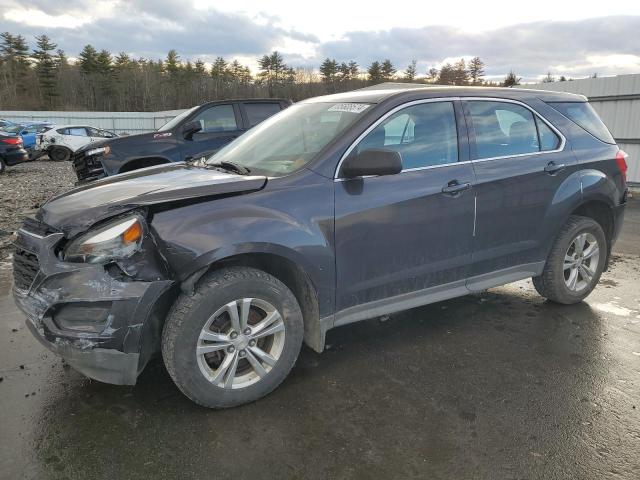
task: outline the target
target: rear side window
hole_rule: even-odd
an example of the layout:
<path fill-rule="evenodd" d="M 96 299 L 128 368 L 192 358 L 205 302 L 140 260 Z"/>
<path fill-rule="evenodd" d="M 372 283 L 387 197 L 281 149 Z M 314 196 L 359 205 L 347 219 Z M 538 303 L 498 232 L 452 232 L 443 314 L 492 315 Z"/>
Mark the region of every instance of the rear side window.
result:
<path fill-rule="evenodd" d="M 248 118 L 249 126 L 252 127 L 278 112 L 281 110 L 280 104 L 274 103 L 245 103 L 244 107 Z"/>
<path fill-rule="evenodd" d="M 588 132 L 600 140 L 606 143 L 615 144 L 615 141 L 611 134 L 590 104 L 585 102 L 556 102 L 548 104 Z"/>
<path fill-rule="evenodd" d="M 533 114 L 529 109 L 514 103 L 491 101 L 468 101 L 467 105 L 475 134 L 476 159 L 483 159 L 519 155 L 523 155 L 557 149 L 561 142 L 557 134 L 544 122 Z"/>

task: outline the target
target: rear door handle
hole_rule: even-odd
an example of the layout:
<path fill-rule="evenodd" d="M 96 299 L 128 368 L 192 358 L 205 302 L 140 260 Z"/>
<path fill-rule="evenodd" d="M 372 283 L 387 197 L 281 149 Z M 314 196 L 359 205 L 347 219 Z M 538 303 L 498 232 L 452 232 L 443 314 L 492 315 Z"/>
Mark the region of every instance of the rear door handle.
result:
<path fill-rule="evenodd" d="M 454 196 L 462 192 L 471 188 L 471 183 L 460 183 L 456 180 L 451 180 L 447 185 L 442 188 L 442 193 L 447 195 Z"/>
<path fill-rule="evenodd" d="M 544 171 L 551 175 L 552 175 L 561 171 L 565 169 L 567 165 L 563 164 L 556 164 L 555 162 L 551 161 L 545 166 Z"/>

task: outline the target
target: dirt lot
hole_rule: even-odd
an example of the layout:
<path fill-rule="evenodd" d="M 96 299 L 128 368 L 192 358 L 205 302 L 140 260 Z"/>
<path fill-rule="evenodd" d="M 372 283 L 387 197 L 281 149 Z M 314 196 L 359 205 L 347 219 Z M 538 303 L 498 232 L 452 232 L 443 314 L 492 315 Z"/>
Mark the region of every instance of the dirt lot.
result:
<path fill-rule="evenodd" d="M 8 167 L 4 174 L 0 176 L 0 262 L 9 255 L 9 239 L 12 232 L 19 228 L 25 215 L 37 208 L 48 199 L 58 193 L 72 187 L 76 179 L 70 162 L 53 162 L 46 159 L 26 163 L 12 167 Z"/>
<path fill-rule="evenodd" d="M 413 478 L 442 479 L 640 479 L 640 202 L 632 200 L 627 211 L 625 224 L 611 267 L 587 301 L 573 306 L 559 306 L 546 302 L 535 293 L 529 280 L 481 293 L 400 313 L 382 322 L 378 318 L 329 331 L 327 352 L 319 355 L 305 348 L 290 376 L 273 394 L 251 405 L 224 411 L 208 411 L 189 402 L 173 385 L 160 360 L 153 363 L 143 373 L 135 387 L 112 386 L 91 381 L 69 368 L 32 338 L 9 294 L 9 267 L 0 268 L 0 479 L 147 479 L 151 478 L 360 479 Z M 22 168 L 41 168 L 36 162 Z"/>

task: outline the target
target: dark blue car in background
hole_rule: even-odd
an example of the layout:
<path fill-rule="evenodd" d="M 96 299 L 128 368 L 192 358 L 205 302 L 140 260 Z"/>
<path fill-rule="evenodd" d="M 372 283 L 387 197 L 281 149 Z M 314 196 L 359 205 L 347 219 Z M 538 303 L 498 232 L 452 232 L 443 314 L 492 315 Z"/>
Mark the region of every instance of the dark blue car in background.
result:
<path fill-rule="evenodd" d="M 265 396 L 283 381 L 295 363 L 303 341 L 321 353 L 328 329 L 532 277 L 536 291 L 551 301 L 566 305 L 580 302 L 596 287 L 621 227 L 626 199 L 626 157 L 584 97 L 565 93 L 498 88 L 434 87 L 366 90 L 304 100 L 263 121 L 205 161 L 156 166 L 97 181 L 51 199 L 18 233 L 14 261 L 14 296 L 36 338 L 88 377 L 117 384 L 133 384 L 153 354 L 161 350 L 168 372 L 184 394 L 201 405 L 218 408 L 239 405 Z"/>

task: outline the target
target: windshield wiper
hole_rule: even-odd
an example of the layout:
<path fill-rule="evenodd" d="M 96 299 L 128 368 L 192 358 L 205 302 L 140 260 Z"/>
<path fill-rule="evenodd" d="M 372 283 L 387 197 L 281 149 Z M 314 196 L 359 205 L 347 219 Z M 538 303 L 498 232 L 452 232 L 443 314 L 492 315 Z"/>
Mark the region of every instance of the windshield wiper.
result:
<path fill-rule="evenodd" d="M 234 162 L 221 160 L 216 162 L 206 164 L 209 167 L 218 168 L 229 171 L 232 171 L 241 175 L 246 175 L 250 173 L 250 169 Z"/>

